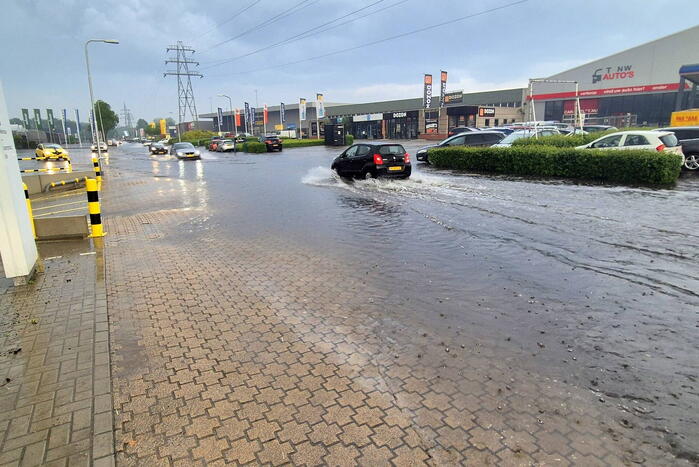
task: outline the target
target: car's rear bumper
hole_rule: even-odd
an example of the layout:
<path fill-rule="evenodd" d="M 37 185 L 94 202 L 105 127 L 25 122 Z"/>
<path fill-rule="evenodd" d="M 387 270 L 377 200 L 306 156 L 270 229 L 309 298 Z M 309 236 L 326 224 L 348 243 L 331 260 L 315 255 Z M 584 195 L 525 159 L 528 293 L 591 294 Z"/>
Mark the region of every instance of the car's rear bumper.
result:
<path fill-rule="evenodd" d="M 390 170 L 390 167 L 380 167 L 376 169 L 376 175 L 380 177 L 401 178 L 408 178 L 411 174 L 411 165 L 409 164 L 407 165 L 401 166 L 401 170 Z"/>
<path fill-rule="evenodd" d="M 416 154 L 416 158 L 418 161 L 427 162 L 428 162 L 428 156 L 427 152 L 423 153 L 420 153 Z"/>

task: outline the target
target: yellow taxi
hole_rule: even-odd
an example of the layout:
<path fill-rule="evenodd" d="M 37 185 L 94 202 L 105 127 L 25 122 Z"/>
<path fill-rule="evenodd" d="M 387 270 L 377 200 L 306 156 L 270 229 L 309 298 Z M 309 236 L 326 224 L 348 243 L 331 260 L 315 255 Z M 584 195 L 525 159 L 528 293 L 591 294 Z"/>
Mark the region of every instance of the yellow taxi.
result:
<path fill-rule="evenodd" d="M 45 144 L 43 143 L 38 145 L 35 151 L 36 157 L 40 159 L 53 160 L 70 160 L 68 152 L 58 144 Z"/>

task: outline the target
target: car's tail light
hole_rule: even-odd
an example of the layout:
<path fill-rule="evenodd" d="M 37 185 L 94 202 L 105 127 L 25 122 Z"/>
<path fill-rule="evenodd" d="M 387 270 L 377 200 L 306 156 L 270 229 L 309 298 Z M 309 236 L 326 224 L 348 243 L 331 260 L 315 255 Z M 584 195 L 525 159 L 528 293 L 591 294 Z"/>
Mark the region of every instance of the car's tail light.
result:
<path fill-rule="evenodd" d="M 378 165 L 382 165 L 383 164 L 383 160 L 381 155 L 377 153 L 373 155 L 374 163 L 374 164 Z"/>
<path fill-rule="evenodd" d="M 270 144 L 274 143 L 273 142 L 272 140 L 266 140 L 265 143 Z"/>
<path fill-rule="evenodd" d="M 404 155 L 404 164 L 409 164 L 410 162 L 410 157 L 409 153 L 406 152 Z"/>
<path fill-rule="evenodd" d="M 656 151 L 660 152 L 665 151 L 663 150 L 667 147 L 663 144 L 661 144 L 655 148 L 656 150 Z"/>

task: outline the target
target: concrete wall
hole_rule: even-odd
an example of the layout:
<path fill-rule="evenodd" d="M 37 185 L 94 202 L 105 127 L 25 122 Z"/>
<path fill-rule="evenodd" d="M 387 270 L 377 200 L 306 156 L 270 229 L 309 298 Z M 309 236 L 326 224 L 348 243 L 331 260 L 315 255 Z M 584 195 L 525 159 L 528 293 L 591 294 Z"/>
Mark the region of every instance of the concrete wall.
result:
<path fill-rule="evenodd" d="M 53 182 L 66 181 L 71 181 L 77 178 L 81 179 L 87 177 L 94 178 L 94 171 L 88 170 L 86 171 L 74 171 L 70 173 L 44 174 L 31 174 L 23 175 L 22 178 L 23 182 L 27 185 L 30 196 L 31 195 L 44 192 L 49 185 Z"/>
<path fill-rule="evenodd" d="M 86 215 L 78 216 L 50 217 L 34 218 L 36 234 L 39 240 L 54 240 L 70 238 L 86 238 L 89 234 L 87 219 Z"/>

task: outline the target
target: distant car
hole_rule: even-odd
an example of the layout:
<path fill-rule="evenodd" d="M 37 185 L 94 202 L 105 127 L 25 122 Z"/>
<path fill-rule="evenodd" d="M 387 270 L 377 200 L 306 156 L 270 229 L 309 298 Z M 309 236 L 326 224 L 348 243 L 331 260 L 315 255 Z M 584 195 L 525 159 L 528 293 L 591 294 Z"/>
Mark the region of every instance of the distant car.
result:
<path fill-rule="evenodd" d="M 58 144 L 48 144 L 40 143 L 35 150 L 35 156 L 40 159 L 53 160 L 70 160 L 68 152 Z"/>
<path fill-rule="evenodd" d="M 455 127 L 449 130 L 448 132 L 448 136 L 453 136 L 460 133 L 467 132 L 473 132 L 480 131 L 480 130 L 476 128 L 463 126 L 458 126 L 460 127 Z"/>
<path fill-rule="evenodd" d="M 153 154 L 168 154 L 168 149 L 163 144 L 159 143 L 154 143 L 149 146 L 150 153 Z"/>
<path fill-rule="evenodd" d="M 282 140 L 278 136 L 274 135 L 268 135 L 259 138 L 259 142 L 264 143 L 266 146 L 268 152 L 276 150 L 282 151 L 283 145 Z"/>
<path fill-rule="evenodd" d="M 589 133 L 595 132 L 612 131 L 618 130 L 618 128 L 613 126 L 605 125 L 583 125 L 583 130 Z"/>
<path fill-rule="evenodd" d="M 236 143 L 241 143 L 245 142 L 248 138 L 250 138 L 254 136 L 249 133 L 239 133 L 238 135 L 237 133 L 234 139 Z"/>
<path fill-rule="evenodd" d="M 487 130 L 492 131 L 497 131 L 503 133 L 504 135 L 508 135 L 515 131 L 513 128 L 507 127 L 492 127 Z"/>
<path fill-rule="evenodd" d="M 115 146 L 117 145 L 116 141 L 112 139 L 108 139 L 107 141 L 107 145 L 110 146 Z"/>
<path fill-rule="evenodd" d="M 359 143 L 351 146 L 333 160 L 331 167 L 339 176 L 347 178 L 355 177 L 362 178 L 391 177 L 407 179 L 411 174 L 411 166 L 410 157 L 402 145 L 391 143 Z"/>
<path fill-rule="evenodd" d="M 460 146 L 473 147 L 487 147 L 498 143 L 505 138 L 505 134 L 499 131 L 485 130 L 480 131 L 460 133 L 446 139 L 436 145 L 432 145 L 425 147 L 419 149 L 416 154 L 416 159 L 419 161 L 429 163 L 427 155 L 429 149 L 440 147 Z"/>
<path fill-rule="evenodd" d="M 109 151 L 108 150 L 107 144 L 105 142 L 101 141 L 99 144 L 100 151 L 105 152 Z M 95 143 L 94 142 L 91 146 L 91 151 L 93 152 L 97 152 L 97 144 Z"/>
<path fill-rule="evenodd" d="M 667 131 L 623 131 L 606 135 L 585 145 L 576 147 L 576 149 L 630 150 L 635 149 L 642 149 L 660 151 L 676 154 L 683 156 L 682 147 L 674 133 Z"/>
<path fill-rule="evenodd" d="M 218 145 L 216 151 L 219 152 L 223 152 L 234 151 L 235 149 L 235 144 L 233 140 L 229 139 L 224 139 L 226 140 L 221 140 Z"/>
<path fill-rule="evenodd" d="M 529 129 L 517 130 L 508 135 L 498 143 L 492 146 L 499 147 L 510 147 L 514 141 L 523 138 L 528 138 L 538 136 L 548 136 L 560 134 L 557 128 L 548 128 L 546 129 L 541 129 L 533 130 Z"/>
<path fill-rule="evenodd" d="M 216 151 L 218 146 L 219 142 L 223 140 L 223 138 L 221 137 L 213 137 L 210 141 L 207 146 L 207 149 L 211 151 Z"/>
<path fill-rule="evenodd" d="M 684 167 L 688 170 L 699 170 L 699 127 L 695 126 L 688 126 L 686 127 L 669 127 L 659 129 L 655 131 L 669 131 L 674 133 L 682 147 L 682 151 L 684 155 Z"/>
<path fill-rule="evenodd" d="M 200 151 L 195 148 L 192 143 L 186 142 L 179 142 L 173 144 L 170 149 L 170 155 L 175 155 L 177 158 L 185 160 L 196 159 L 200 159 L 201 155 Z"/>

